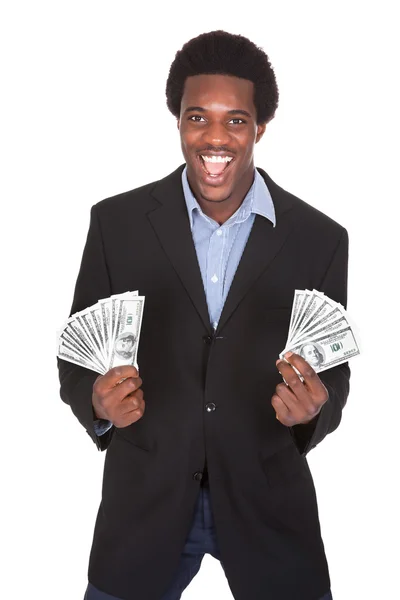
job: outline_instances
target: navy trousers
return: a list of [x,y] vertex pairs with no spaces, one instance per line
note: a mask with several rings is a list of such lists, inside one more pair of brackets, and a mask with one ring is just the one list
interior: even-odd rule
[[[221,560],[216,537],[216,532],[214,524],[210,500],[210,493],[208,487],[201,487],[196,506],[192,527],[190,531],[183,551],[178,569],[174,577],[172,585],[160,600],[179,600],[184,590],[199,571],[203,557],[206,553],[210,554],[216,559]],[[99,590],[89,583],[83,600],[122,600]],[[330,590],[319,600],[332,600],[332,596]]]

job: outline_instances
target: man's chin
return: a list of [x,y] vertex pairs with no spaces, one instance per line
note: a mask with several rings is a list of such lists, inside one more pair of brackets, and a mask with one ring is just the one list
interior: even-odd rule
[[206,201],[216,203],[223,202],[229,199],[232,195],[232,191],[231,186],[211,186],[199,185],[198,187],[201,198]]

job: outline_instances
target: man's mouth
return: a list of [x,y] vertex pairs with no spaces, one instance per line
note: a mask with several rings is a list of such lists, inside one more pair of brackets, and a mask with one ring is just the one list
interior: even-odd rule
[[211,178],[220,178],[227,171],[234,160],[233,156],[225,155],[210,155],[204,154],[198,156],[201,166],[204,172]]

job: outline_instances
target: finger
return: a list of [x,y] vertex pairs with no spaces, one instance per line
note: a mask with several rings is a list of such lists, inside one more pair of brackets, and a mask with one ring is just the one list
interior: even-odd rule
[[281,423],[288,426],[291,422],[290,418],[290,414],[286,405],[278,395],[274,394],[271,399],[271,403],[276,413],[276,417]]
[[120,411],[121,409],[121,414],[125,414],[136,410],[144,407],[144,396],[143,391],[140,389],[126,397],[119,406]]
[[308,362],[299,355],[291,352],[287,352],[284,356],[287,361],[299,371],[304,379],[304,384],[312,394],[316,393],[320,390],[322,383],[319,378],[315,371]]
[[112,388],[122,379],[131,378],[136,378],[140,376],[137,369],[131,365],[122,365],[124,366],[119,366],[109,370],[109,371],[96,382],[97,391],[99,394],[104,393]]
[[321,407],[314,401],[308,392],[304,400],[303,399],[299,400],[287,386],[283,384],[278,384],[276,394],[282,401],[288,409],[288,416],[291,425],[310,421],[317,413]]
[[140,418],[144,414],[145,405],[143,391],[140,389],[125,397],[122,402],[115,405],[111,408],[111,415],[110,420],[118,427],[124,427]]
[[309,392],[306,388],[302,380],[291,365],[287,362],[283,360],[278,360],[276,364],[278,369],[284,380],[296,397],[297,401],[304,402],[308,402],[309,398]]
[[132,397],[127,397],[124,401],[124,403],[118,407],[118,421],[120,420],[133,422],[137,420],[143,416],[145,409],[145,403],[143,398],[139,399]]
[[302,405],[298,400],[294,394],[290,389],[290,388],[283,383],[276,385],[275,394],[281,399],[286,406],[289,412],[294,415],[298,412],[298,407]]
[[105,400],[106,404],[112,405],[122,403],[125,397],[132,393],[136,391],[141,387],[142,383],[142,379],[139,377],[135,378],[128,378],[118,385],[113,387],[106,395]]
[[300,372],[292,365],[291,366],[288,360],[282,359],[278,359],[276,362],[278,369],[281,373],[280,365],[281,366],[283,362],[283,365],[290,365],[291,367],[297,375],[299,378],[301,382],[303,382],[303,378]]
[[114,421],[114,425],[118,428],[122,428],[126,427],[139,420],[143,416],[144,412],[144,404],[143,407],[140,407],[134,410],[129,411],[122,414],[120,412]]

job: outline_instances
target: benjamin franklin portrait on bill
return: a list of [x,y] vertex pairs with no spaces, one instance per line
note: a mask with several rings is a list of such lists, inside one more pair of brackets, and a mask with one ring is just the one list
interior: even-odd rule
[[325,360],[325,356],[324,352],[322,348],[319,344],[315,343],[306,343],[300,349],[299,353],[313,368],[318,367],[323,364]]
[[120,357],[125,359],[129,359],[133,357],[135,344],[136,340],[135,336],[131,333],[122,333],[117,339],[114,346],[116,354]]

